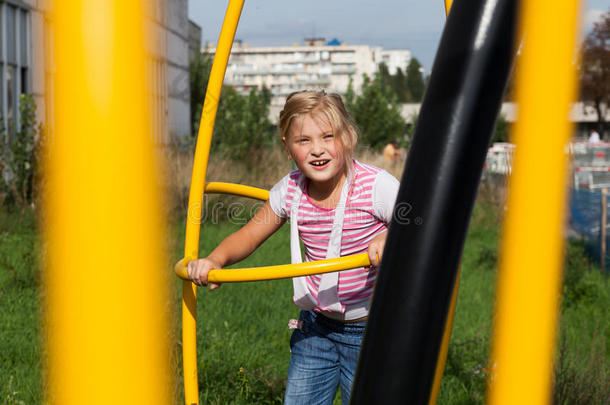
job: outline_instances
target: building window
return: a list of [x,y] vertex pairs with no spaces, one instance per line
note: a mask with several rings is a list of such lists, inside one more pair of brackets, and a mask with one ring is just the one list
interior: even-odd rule
[[53,132],[54,126],[54,85],[55,69],[54,46],[54,34],[52,20],[45,15],[43,29],[44,37],[43,41],[44,63],[44,110],[46,126]]
[[0,0],[0,116],[5,128],[19,130],[19,97],[28,91],[29,81],[30,51],[29,47],[30,41],[30,17],[27,9]]

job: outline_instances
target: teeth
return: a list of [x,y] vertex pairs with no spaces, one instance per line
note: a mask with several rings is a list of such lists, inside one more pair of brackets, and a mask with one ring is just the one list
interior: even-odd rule
[[315,161],[311,163],[316,166],[320,166],[325,164],[329,161],[326,160],[324,161]]

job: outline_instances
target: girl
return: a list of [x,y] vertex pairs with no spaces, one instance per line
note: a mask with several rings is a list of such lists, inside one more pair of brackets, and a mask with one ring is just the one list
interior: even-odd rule
[[[293,263],[301,262],[299,239],[304,243],[306,260],[310,261],[368,252],[372,267],[294,278],[294,303],[301,308],[299,321],[291,320],[289,326],[295,329],[291,338],[291,356],[284,404],[331,404],[340,385],[343,403],[348,403],[378,266],[383,250],[398,188],[398,181],[385,171],[355,161],[352,157],[357,139],[355,128],[339,95],[313,91],[291,93],[281,113],[279,125],[284,146],[298,169],[288,174],[271,189],[269,199],[245,226],[228,237],[206,258],[188,263],[188,275],[196,285],[206,285],[209,269],[218,269],[244,259],[290,218],[291,226],[291,254]],[[219,287],[210,282],[210,290]]]

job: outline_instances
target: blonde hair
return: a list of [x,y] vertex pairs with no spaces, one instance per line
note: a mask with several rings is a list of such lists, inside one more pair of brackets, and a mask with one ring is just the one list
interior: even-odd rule
[[352,163],[353,153],[357,143],[357,134],[356,127],[339,94],[322,91],[300,91],[292,93],[288,96],[283,109],[280,113],[279,126],[282,137],[288,139],[292,125],[301,118],[307,115],[311,115],[313,117],[318,114],[322,114],[328,121],[333,129],[333,133],[341,144],[344,152],[345,166],[349,172],[352,168]]

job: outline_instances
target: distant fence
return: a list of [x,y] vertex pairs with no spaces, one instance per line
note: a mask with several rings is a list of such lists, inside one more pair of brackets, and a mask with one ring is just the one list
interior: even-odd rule
[[488,152],[485,163],[485,170],[487,173],[496,174],[507,175],[512,172],[512,167],[515,145],[508,143],[494,143],[488,150]]
[[[603,143],[573,142],[565,149],[571,158],[571,180],[572,184],[569,204],[570,209],[568,221],[569,228],[568,235],[582,239],[590,255],[608,270],[609,266],[610,256],[608,256],[608,234],[607,230],[608,218],[608,202],[603,203],[603,190],[610,189],[610,143]],[[490,176],[507,175],[511,174],[515,145],[508,143],[494,143],[488,150],[485,166],[485,175]],[[604,245],[601,240],[605,239]],[[605,226],[606,230],[601,229]]]
[[[606,187],[610,187],[610,143],[603,143],[573,142],[568,145],[565,152],[570,154],[573,178],[573,187],[579,189],[594,189]],[[513,158],[515,149],[515,145],[510,143],[495,143],[489,148],[485,164],[486,173],[503,174],[510,174],[512,170]]]
[[576,189],[589,189],[591,190],[610,187],[610,143],[596,143],[576,142],[570,144],[569,149],[572,158],[573,178],[573,187]]
[[573,188],[571,192],[570,201],[570,210],[569,227],[572,236],[576,236],[582,239],[585,243],[586,248],[590,255],[603,267],[608,271],[610,259],[608,255],[608,204],[607,199],[603,199],[602,189],[579,189]]

